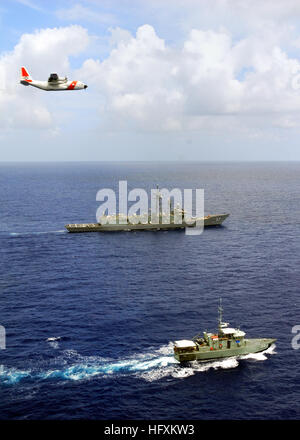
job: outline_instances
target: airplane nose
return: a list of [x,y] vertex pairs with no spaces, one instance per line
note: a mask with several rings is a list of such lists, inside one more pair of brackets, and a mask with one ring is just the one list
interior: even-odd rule
[[88,87],[85,83],[84,88],[85,89]]

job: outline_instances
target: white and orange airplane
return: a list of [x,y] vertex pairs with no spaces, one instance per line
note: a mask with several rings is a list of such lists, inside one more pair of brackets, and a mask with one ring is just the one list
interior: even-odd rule
[[61,78],[55,73],[51,73],[47,81],[37,81],[32,79],[25,67],[21,67],[21,76],[20,83],[26,86],[30,85],[34,87],[39,88],[46,91],[50,91],[73,90],[78,90],[85,89],[89,86],[80,81],[68,81],[67,77]]

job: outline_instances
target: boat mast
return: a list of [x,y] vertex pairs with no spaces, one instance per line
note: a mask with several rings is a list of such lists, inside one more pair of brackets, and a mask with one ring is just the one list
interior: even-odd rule
[[157,183],[156,200],[156,214],[158,219],[158,223],[162,222],[161,221],[160,219],[162,216],[162,196],[159,190],[159,186]]
[[[159,192],[159,187],[157,183],[156,187],[157,191],[156,189],[156,215],[158,216],[158,220],[159,218],[160,210],[159,201],[159,197],[160,193]],[[159,220],[157,221],[159,222]]]
[[218,311],[219,311],[219,315],[218,324],[219,332],[221,332],[222,326],[222,314],[223,310],[222,305],[222,300],[220,297]]

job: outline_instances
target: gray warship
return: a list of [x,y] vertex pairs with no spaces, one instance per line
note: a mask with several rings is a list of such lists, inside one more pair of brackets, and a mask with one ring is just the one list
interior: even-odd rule
[[82,232],[100,232],[149,230],[149,231],[182,229],[189,228],[194,228],[201,223],[204,227],[215,226],[220,226],[230,214],[220,214],[208,215],[204,217],[191,217],[186,222],[186,211],[179,205],[173,208],[170,198],[168,201],[168,207],[167,212],[163,212],[162,196],[157,185],[156,200],[156,206],[153,212],[150,210],[139,215],[135,214],[130,216],[121,213],[110,215],[104,214],[99,218],[97,223],[86,223],[68,224],[64,226],[68,231],[77,233]]
[[239,329],[232,328],[228,327],[229,323],[223,322],[222,319],[223,308],[220,300],[219,311],[218,331],[215,333],[203,333],[203,337],[199,334],[190,340],[183,340],[175,341],[174,346],[174,355],[175,359],[182,363],[196,360],[199,361],[208,361],[253,353],[257,353],[266,350],[277,340],[273,338],[263,338],[249,339],[245,338],[245,332]]
[[[117,214],[115,223],[111,223],[107,218],[107,222],[68,224],[64,227],[70,232],[76,233],[83,232],[129,231],[144,230],[156,231],[161,230],[172,230],[188,228],[192,228],[196,226],[196,218],[194,224],[188,224],[183,219],[181,223],[174,222],[174,214],[171,213],[169,223],[164,223],[161,221],[152,223],[149,215],[149,222],[140,221],[136,224],[137,218],[127,218],[126,222],[124,222],[124,217]],[[230,214],[215,214],[213,215],[208,215],[203,218],[204,227],[215,226],[220,226],[229,215]]]
[[84,223],[68,224],[64,226],[68,231],[77,233],[84,232],[100,232],[150,230],[148,231],[170,230],[190,228],[194,228],[200,225],[205,227],[212,226],[220,226],[230,214],[218,214],[210,215],[200,218],[189,216],[188,222],[186,216],[187,212],[178,204],[172,207],[171,199],[169,197],[167,212],[163,212],[162,195],[157,185],[155,200],[156,204],[154,210],[137,214],[130,215],[119,213],[109,215],[104,213],[99,219],[97,223]]

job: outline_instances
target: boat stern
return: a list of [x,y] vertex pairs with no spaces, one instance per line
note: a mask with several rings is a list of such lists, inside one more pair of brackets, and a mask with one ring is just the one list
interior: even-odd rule
[[174,341],[174,358],[180,362],[186,362],[196,360],[196,356],[197,346],[193,341],[189,340],[182,340],[178,341]]

